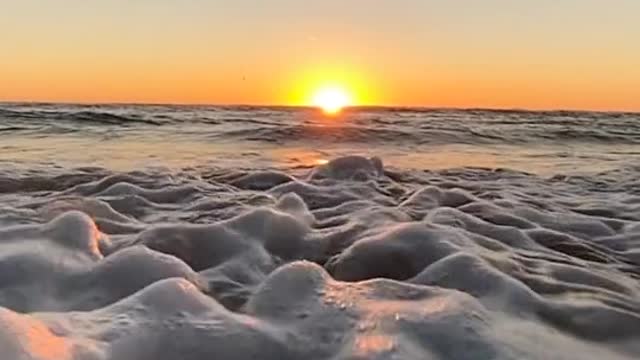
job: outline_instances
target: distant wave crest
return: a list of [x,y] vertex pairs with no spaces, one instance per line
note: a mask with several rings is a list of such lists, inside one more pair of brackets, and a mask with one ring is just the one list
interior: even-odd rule
[[163,122],[152,119],[142,118],[138,116],[122,115],[107,111],[85,110],[78,111],[58,110],[13,110],[0,108],[0,119],[19,121],[27,123],[32,122],[44,122],[49,121],[68,122],[72,123],[76,121],[78,126],[87,125],[110,125],[131,126],[136,124],[159,125]]

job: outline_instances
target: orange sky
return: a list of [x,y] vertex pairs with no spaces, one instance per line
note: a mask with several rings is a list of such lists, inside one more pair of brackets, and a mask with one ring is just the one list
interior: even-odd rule
[[375,0],[325,1],[320,4],[288,0],[259,1],[255,0],[151,0],[95,2],[76,0],[21,0],[0,3],[0,100],[17,101],[201,103],[308,105],[315,89],[327,84],[338,84],[350,90],[357,104],[468,107],[640,110],[640,21],[640,2],[633,0],[578,0],[523,2],[488,0],[483,2],[419,0]]

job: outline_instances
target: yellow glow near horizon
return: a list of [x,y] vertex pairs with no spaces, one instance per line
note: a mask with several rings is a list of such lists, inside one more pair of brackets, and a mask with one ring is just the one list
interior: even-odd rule
[[353,106],[374,105],[381,101],[378,91],[381,87],[378,83],[376,74],[365,67],[354,63],[344,63],[340,65],[334,65],[331,61],[319,61],[306,64],[290,71],[283,77],[282,86],[284,97],[283,102],[290,105],[311,106],[320,108],[327,114],[335,114],[345,107]]
[[344,107],[352,105],[351,95],[341,86],[333,86],[331,87],[324,87],[319,89],[314,93],[312,101],[313,105],[323,110],[324,113],[328,115],[334,115],[339,113]]

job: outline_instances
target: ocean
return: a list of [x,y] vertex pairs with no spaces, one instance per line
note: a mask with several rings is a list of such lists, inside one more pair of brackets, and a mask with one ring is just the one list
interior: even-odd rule
[[561,173],[591,173],[627,167],[638,163],[640,139],[640,114],[626,113],[596,113],[563,111],[545,112],[471,110],[447,110],[404,108],[363,108],[348,110],[336,117],[329,117],[312,108],[250,107],[98,105],[0,104],[1,159],[12,164],[56,164],[64,166],[94,165],[127,170],[153,165],[173,167],[198,166],[267,168],[286,168],[316,165],[316,162],[347,155],[373,155],[383,158],[389,166],[414,169],[442,169],[460,167],[506,168],[546,175]]
[[229,106],[20,104],[0,104],[0,358],[24,360],[293,359],[638,359],[640,348],[640,114],[561,111],[536,112],[513,110],[386,108],[352,108],[332,117],[310,108]]

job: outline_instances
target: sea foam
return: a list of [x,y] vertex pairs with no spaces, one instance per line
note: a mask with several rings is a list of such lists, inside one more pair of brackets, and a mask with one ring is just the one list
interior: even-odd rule
[[0,187],[0,358],[24,360],[285,359],[632,359],[640,357],[640,194],[635,190],[636,172],[620,170],[615,176],[543,177],[507,170],[471,168],[427,172],[385,167],[381,159],[350,156],[304,171],[192,169],[188,171],[148,170],[120,173],[98,168],[67,169],[64,175],[4,172]]

